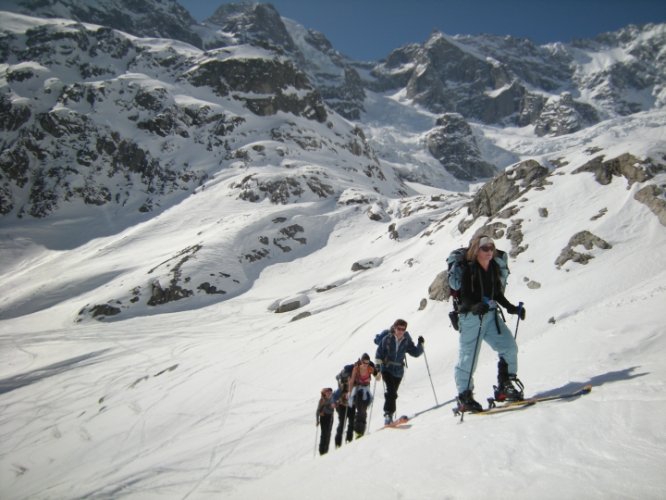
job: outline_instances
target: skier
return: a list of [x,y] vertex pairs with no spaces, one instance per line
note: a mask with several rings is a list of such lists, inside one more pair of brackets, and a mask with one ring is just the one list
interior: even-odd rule
[[348,399],[349,405],[354,407],[354,430],[357,439],[361,437],[365,434],[367,419],[367,409],[371,402],[373,396],[370,391],[370,382],[373,375],[378,376],[379,373],[376,368],[374,363],[370,362],[370,356],[365,352],[359,361],[355,362],[349,381],[349,388]]
[[[345,439],[345,442],[351,442],[353,439],[353,429],[355,417],[355,410],[353,406],[349,405],[348,396],[348,391],[337,389],[334,394],[334,399],[336,403],[336,410],[338,417],[338,423],[334,440],[336,448],[339,448],[342,444],[343,434],[346,434]],[[344,429],[346,422],[346,433]]]
[[340,373],[336,377],[338,383],[338,387],[333,396],[336,406],[336,410],[338,417],[338,424],[335,436],[335,443],[336,449],[342,445],[342,438],[344,433],[345,421],[347,428],[345,441],[349,442],[353,440],[353,429],[355,414],[355,410],[353,406],[349,404],[348,395],[349,397],[349,379],[353,370],[353,364],[344,366]]
[[321,427],[321,434],[319,446],[319,452],[321,456],[328,452],[330,441],[333,422],[333,416],[335,408],[335,404],[333,398],[333,388],[322,388],[316,414],[316,425]]
[[493,239],[487,236],[481,235],[473,238],[467,251],[460,290],[459,345],[459,357],[455,370],[455,380],[458,391],[458,411],[482,412],[482,407],[473,397],[473,375],[480,348],[480,341],[484,340],[497,352],[500,358],[498,365],[498,384],[495,388],[495,399],[499,401],[523,400],[523,385],[517,377],[517,354],[518,350],[515,340],[500,314],[498,304],[502,305],[511,314],[518,314],[521,320],[525,319],[525,307],[517,307],[508,301],[504,295],[497,264],[494,260],[495,246]]
[[392,423],[396,409],[396,400],[398,396],[398,389],[404,375],[404,367],[406,363],[406,353],[418,358],[423,352],[424,337],[419,336],[416,346],[407,330],[407,321],[398,318],[389,329],[382,332],[375,337],[375,342],[378,346],[375,357],[385,384],[384,419],[385,425]]

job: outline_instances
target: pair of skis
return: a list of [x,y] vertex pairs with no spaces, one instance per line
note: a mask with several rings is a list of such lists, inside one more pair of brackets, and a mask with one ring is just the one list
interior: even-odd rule
[[[537,396],[518,401],[513,401],[505,402],[499,405],[491,398],[489,398],[489,408],[480,412],[470,413],[474,415],[487,415],[519,410],[529,407],[541,402],[560,400],[574,399],[591,392],[592,388],[592,384],[586,384],[575,390],[548,396]],[[411,419],[408,415],[403,415],[391,423],[384,425],[383,429],[390,428],[406,429],[411,425],[406,425]],[[453,410],[454,415],[461,416],[461,412],[455,407]],[[444,405],[438,405],[433,409]]]
[[[472,414],[483,415],[519,410],[536,404],[536,403],[548,401],[570,399],[576,398],[582,396],[591,392],[592,388],[592,384],[587,384],[575,390],[550,396],[545,396],[528,398],[523,400],[506,402],[498,406],[492,398],[488,398],[489,408],[481,412]],[[455,408],[453,413],[460,414],[460,412]]]

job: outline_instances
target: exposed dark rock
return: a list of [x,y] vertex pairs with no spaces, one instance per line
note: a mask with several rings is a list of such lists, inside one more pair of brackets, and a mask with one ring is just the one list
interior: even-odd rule
[[286,299],[279,302],[275,307],[275,313],[281,313],[290,312],[300,308],[308,304],[309,300],[305,296],[291,299]]
[[216,286],[212,285],[208,282],[202,282],[197,288],[197,289],[202,291],[209,295],[215,294],[219,294],[221,295],[226,294],[226,291],[222,290],[218,290]]
[[448,285],[448,271],[444,270],[438,274],[430,285],[428,289],[428,297],[430,300],[441,301],[448,301],[451,294],[450,289]]
[[191,30],[191,26],[196,23],[187,10],[175,1],[145,0],[97,0],[93,2],[84,2],[73,0],[45,1],[23,0],[18,2],[18,11],[26,15],[50,18],[67,18],[82,22],[107,26],[140,37],[149,37],[168,38],[185,41],[198,47],[202,46],[201,38]]
[[577,263],[586,264],[594,257],[590,254],[577,252],[574,248],[581,245],[587,250],[591,250],[595,246],[602,249],[610,249],[613,247],[609,243],[590,232],[586,230],[575,234],[569,241],[568,245],[564,248],[555,262],[555,265],[559,268],[570,260]]
[[360,271],[365,271],[374,268],[379,267],[381,264],[383,259],[379,258],[377,259],[365,259],[353,263],[351,270],[355,272]]
[[[297,49],[283,22],[279,13],[270,3],[239,3],[222,4],[210,17],[206,19],[206,23],[220,26],[221,32],[233,34],[233,39],[229,41],[236,44],[251,44],[273,50],[283,51],[289,53],[295,53]],[[209,49],[225,45],[214,41],[207,44]]]
[[652,184],[650,184],[640,189],[634,196],[635,199],[645,205],[657,216],[660,223],[664,226],[666,226],[666,190],[662,187]]
[[509,252],[510,257],[514,258],[527,249],[530,245],[522,245],[524,238],[522,231],[522,219],[515,219],[507,230],[506,236],[511,242],[511,249]]
[[[290,61],[277,58],[256,58],[241,58],[213,59],[204,62],[188,73],[187,77],[194,86],[210,86],[221,98],[237,91],[234,98],[244,102],[248,109],[259,116],[273,115],[280,111],[288,112],[324,123],[328,117],[320,95],[311,85],[306,75],[297,69]],[[306,93],[295,93],[293,89]]]
[[429,152],[443,165],[445,169],[458,179],[471,181],[481,178],[492,177],[496,172],[495,167],[483,160],[471,128],[461,115],[451,113],[441,116],[436,123],[437,127],[428,134],[426,140]]
[[600,209],[598,213],[590,218],[591,222],[592,221],[596,220],[602,217],[606,214],[608,210],[604,207],[605,208]]
[[192,290],[185,289],[172,281],[168,288],[163,288],[158,281],[152,282],[151,295],[147,303],[148,305],[153,306],[164,304],[182,299],[194,295]]
[[658,173],[666,171],[666,166],[654,163],[651,159],[641,160],[629,153],[625,153],[613,159],[604,161],[604,157],[600,156],[596,157],[572,172],[574,174],[585,172],[590,172],[594,174],[596,181],[603,185],[607,185],[611,183],[613,177],[624,177],[630,186],[635,182],[644,182],[651,179]]
[[12,103],[8,95],[4,94],[0,96],[0,130],[5,131],[14,131],[20,129],[30,119],[31,115],[30,109],[27,105],[18,103]]
[[98,319],[102,319],[106,316],[114,316],[121,313],[121,309],[120,308],[113,306],[109,304],[104,304],[100,305],[96,305],[90,308],[89,312],[92,317]]
[[577,131],[584,127],[599,122],[598,113],[589,105],[575,102],[570,93],[566,92],[557,97],[549,99],[545,104],[542,109],[535,124],[535,133],[539,136],[559,136],[569,134]]
[[312,313],[308,311],[305,311],[298,314],[291,319],[291,322],[294,322],[308,317],[312,315]]
[[463,232],[475,220],[479,217],[494,217],[507,204],[522,197],[528,190],[535,188],[540,188],[546,185],[548,173],[548,169],[542,166],[534,160],[528,160],[518,164],[495,177],[492,181],[485,184],[476,194],[468,206],[468,213],[472,216],[472,220],[462,221],[459,229]]

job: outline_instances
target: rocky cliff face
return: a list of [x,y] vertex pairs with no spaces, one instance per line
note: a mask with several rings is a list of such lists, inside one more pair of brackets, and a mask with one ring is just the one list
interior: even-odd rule
[[439,118],[436,123],[436,127],[428,133],[426,141],[429,152],[438,159],[445,169],[457,178],[468,181],[491,177],[496,173],[496,169],[490,164],[483,160],[471,128],[461,115],[455,114],[447,114]]
[[609,116],[630,114],[663,105],[666,100],[666,74],[661,49],[666,43],[665,25],[633,26],[589,40],[537,46],[527,39],[486,35],[451,37],[435,31],[423,45],[412,44],[395,50],[384,60],[368,66],[345,57],[337,52],[323,34],[307,29],[285,18],[270,4],[224,4],[207,20],[198,25],[176,1],[142,0],[138,2],[123,0],[103,0],[93,3],[82,0],[52,0],[45,2],[14,0],[5,7],[30,15],[61,17],[100,24],[141,37],[157,36],[181,40],[209,50],[240,44],[259,46],[287,56],[303,71],[329,106],[348,119],[361,120],[367,91],[404,90],[409,100],[435,113],[459,113],[466,119],[491,124],[534,126],[538,135],[558,136],[573,132]]
[[641,28],[634,26],[587,41],[580,41],[571,45],[555,44],[538,47],[528,40],[484,35],[451,37],[436,32],[421,46],[413,44],[397,49],[373,68],[369,86],[377,91],[405,89],[407,97],[435,113],[456,112],[466,118],[490,124],[534,125],[537,135],[557,136],[570,133],[614,115],[624,115],[662,106],[666,97],[664,83],[666,72],[659,48],[666,43],[665,25],[648,25]]
[[365,94],[360,76],[349,60],[336,51],[323,34],[312,30],[308,30],[290,20],[282,18],[276,9],[270,4],[226,4],[217,9],[211,17],[205,20],[201,27],[193,28],[203,37],[205,48],[210,49],[239,44],[248,44],[273,50],[290,58],[298,68],[303,71],[328,105],[347,119],[359,119]]
[[[17,31],[6,30],[0,42],[2,81],[0,88],[0,127],[2,133],[0,213],[44,217],[77,200],[89,206],[115,205],[131,211],[151,212],[197,188],[224,164],[246,168],[272,156],[298,158],[300,152],[329,149],[350,156],[347,175],[381,183],[373,188],[397,192],[402,189],[393,175],[385,175],[359,129],[330,116],[321,96],[291,58],[260,48],[244,45],[204,52],[185,46],[146,39],[135,39],[108,28],[69,22],[36,21]],[[324,170],[313,168],[307,176],[293,168],[287,175],[289,188],[287,196],[274,175],[252,174],[237,184],[238,197],[255,201],[267,198],[277,202],[305,196],[328,197],[340,192],[316,176]],[[209,166],[193,165],[191,158],[194,150],[204,150],[210,153]],[[281,115],[274,125],[260,120]],[[251,144],[260,139],[270,139],[269,145]]]
[[25,15],[49,18],[62,18],[109,27],[138,36],[167,38],[184,41],[198,47],[202,47],[202,40],[191,28],[197,21],[175,0],[97,0],[93,2],[85,0],[7,0],[0,8],[14,11]]

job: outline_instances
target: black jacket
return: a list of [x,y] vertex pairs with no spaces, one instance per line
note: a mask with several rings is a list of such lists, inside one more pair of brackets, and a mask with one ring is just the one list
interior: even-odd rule
[[474,305],[483,302],[484,296],[489,300],[493,300],[502,306],[508,309],[514,307],[503,294],[499,268],[495,260],[490,260],[488,271],[486,271],[476,262],[468,262],[463,271],[462,284],[460,291],[460,312],[465,313],[470,311]]

